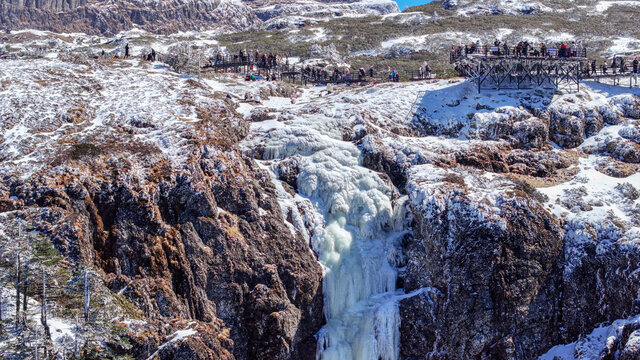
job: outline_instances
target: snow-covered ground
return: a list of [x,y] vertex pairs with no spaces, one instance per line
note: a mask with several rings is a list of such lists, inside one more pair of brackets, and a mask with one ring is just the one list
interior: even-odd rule
[[[69,150],[76,143],[90,143],[105,151],[111,141],[118,141],[120,131],[133,131],[138,146],[156,149],[173,161],[181,162],[186,155],[184,134],[193,130],[193,122],[198,121],[198,112],[205,108],[212,110],[219,109],[221,105],[193,85],[188,77],[181,77],[169,71],[161,63],[145,63],[136,59],[101,62],[92,60],[78,65],[56,60],[43,59],[31,61],[10,60],[2,62],[4,70],[0,75],[0,126],[2,130],[0,150],[4,160],[0,166],[6,173],[17,171],[25,178],[36,172]],[[167,83],[175,84],[168,88]]]

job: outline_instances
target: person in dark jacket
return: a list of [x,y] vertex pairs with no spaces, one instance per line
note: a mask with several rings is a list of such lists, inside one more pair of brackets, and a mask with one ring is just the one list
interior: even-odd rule
[[128,42],[125,46],[125,50],[124,59],[129,58],[130,54],[130,50]]
[[636,58],[635,56],[632,62],[632,65],[633,73],[636,74],[638,73],[639,65],[638,67],[639,63],[637,56]]
[[597,69],[596,60],[592,60],[591,65],[591,76],[596,75],[597,71],[596,71]]
[[529,49],[530,45],[527,40],[523,44],[523,55],[524,57],[528,57],[529,55]]
[[521,42],[520,41],[516,46],[516,56],[522,56],[523,44],[522,40]]

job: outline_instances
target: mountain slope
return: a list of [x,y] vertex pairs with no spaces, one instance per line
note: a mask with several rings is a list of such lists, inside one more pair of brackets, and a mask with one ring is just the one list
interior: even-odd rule
[[377,15],[400,11],[394,1],[330,2],[312,1],[300,2],[264,2],[224,0],[165,0],[161,1],[131,0],[108,1],[102,0],[87,0],[26,2],[14,0],[0,0],[0,26],[12,30],[29,28],[67,33],[76,32],[111,34],[137,27],[156,33],[170,33],[179,31],[198,30],[241,31],[270,18],[284,15],[325,16],[331,17],[345,15]]
[[223,30],[243,30],[259,21],[249,7],[236,2],[226,0],[196,1],[173,0],[160,2],[152,1],[129,0],[112,2],[99,0],[62,2],[45,1],[41,2],[25,3],[12,0],[1,0],[0,5],[0,25],[10,29],[32,28],[60,32],[76,32],[112,34],[138,26],[150,31],[166,33],[180,31],[217,28]]

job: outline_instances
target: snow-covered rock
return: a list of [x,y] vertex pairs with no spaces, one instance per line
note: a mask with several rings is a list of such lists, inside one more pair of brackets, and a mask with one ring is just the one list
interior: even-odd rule
[[275,18],[292,15],[327,19],[342,16],[350,17],[383,15],[387,14],[396,13],[400,11],[396,2],[387,0],[336,1],[320,1],[306,0],[308,1],[295,2],[264,6],[256,9],[256,13],[259,18],[265,21]]

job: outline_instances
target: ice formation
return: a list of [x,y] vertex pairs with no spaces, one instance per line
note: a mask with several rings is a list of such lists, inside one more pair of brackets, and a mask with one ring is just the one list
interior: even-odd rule
[[298,192],[312,203],[314,210],[323,220],[313,231],[311,242],[325,270],[323,289],[325,302],[324,312],[328,323],[318,332],[317,359],[395,360],[399,355],[399,327],[400,319],[397,303],[400,292],[396,292],[397,266],[401,259],[399,240],[403,236],[404,198],[398,198],[378,174],[361,166],[359,149],[351,143],[342,141],[341,130],[348,122],[348,114],[341,112],[320,112],[310,111],[281,127],[278,123],[254,125],[254,131],[257,135],[246,148],[262,147],[264,160],[277,160],[296,155],[301,156],[297,181]]

